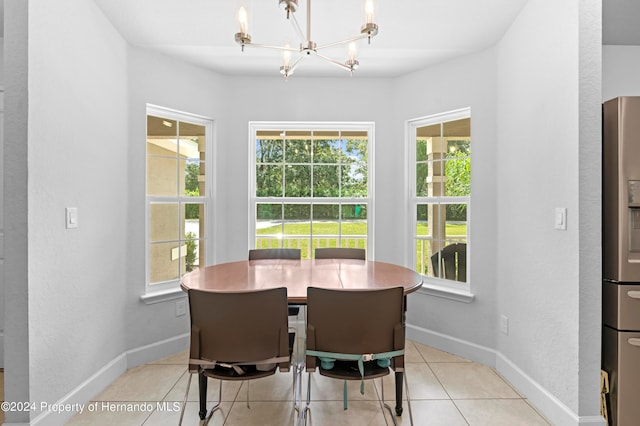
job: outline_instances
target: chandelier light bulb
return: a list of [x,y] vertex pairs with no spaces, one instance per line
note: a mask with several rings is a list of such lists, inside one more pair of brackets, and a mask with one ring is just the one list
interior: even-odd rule
[[374,4],[373,0],[366,0],[365,7],[366,21],[367,25],[373,23],[374,13]]
[[[285,67],[289,67],[291,62],[291,51],[287,50],[284,50],[282,54],[283,62],[283,63]],[[290,46],[287,42],[287,44],[285,44],[285,48],[289,50]]]
[[238,11],[237,18],[238,18],[238,22],[240,26],[240,33],[244,34],[248,33],[248,21],[247,12],[244,6],[241,6]]
[[356,57],[357,53],[357,46],[355,42],[351,42],[348,46],[348,56],[350,61],[354,61]]

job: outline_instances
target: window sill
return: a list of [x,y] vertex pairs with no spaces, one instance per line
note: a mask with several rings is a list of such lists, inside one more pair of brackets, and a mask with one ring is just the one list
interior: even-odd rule
[[475,298],[474,294],[466,290],[455,289],[448,287],[433,284],[423,283],[422,287],[418,290],[418,294],[419,293],[465,303],[471,303]]
[[140,298],[146,305],[153,304],[183,298],[187,296],[187,294],[179,288],[174,288],[170,289],[150,292],[143,294]]

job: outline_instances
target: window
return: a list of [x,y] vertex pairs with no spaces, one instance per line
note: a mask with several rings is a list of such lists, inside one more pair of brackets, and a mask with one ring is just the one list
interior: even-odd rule
[[148,106],[147,111],[146,171],[147,225],[147,294],[179,289],[178,284],[182,275],[206,264],[211,238],[210,208],[211,204],[212,172],[211,167],[212,121],[199,117],[157,107]]
[[250,124],[251,164],[250,240],[249,247],[262,248],[282,247],[287,248],[301,248],[302,258],[311,258],[316,247],[355,247],[367,249],[368,257],[372,258],[372,239],[370,235],[372,204],[372,169],[373,123],[271,123],[255,122]]
[[469,293],[469,243],[471,179],[471,121],[469,108],[409,121],[408,125],[409,167],[408,167],[410,191],[410,219],[412,239],[412,248],[415,270],[425,276],[425,286],[433,285],[448,288],[456,292]]

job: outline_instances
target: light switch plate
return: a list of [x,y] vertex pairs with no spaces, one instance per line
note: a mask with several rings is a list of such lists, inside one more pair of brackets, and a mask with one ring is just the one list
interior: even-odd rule
[[76,207],[67,207],[65,209],[66,223],[66,227],[67,229],[76,228],[78,227],[78,212]]
[[559,207],[555,209],[555,229],[560,230],[566,230],[567,228],[567,209],[562,207]]

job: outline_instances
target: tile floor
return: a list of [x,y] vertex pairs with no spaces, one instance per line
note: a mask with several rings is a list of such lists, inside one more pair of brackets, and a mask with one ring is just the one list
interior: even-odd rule
[[[405,360],[415,426],[484,425],[550,425],[547,421],[493,369],[447,353],[413,342],[408,342]],[[86,410],[69,421],[69,425],[177,425],[180,405],[175,402],[182,401],[188,378],[186,370],[187,351],[129,370],[91,402],[97,408],[93,413]],[[294,412],[292,405],[292,373],[278,373],[270,377],[252,381],[250,387],[250,410],[246,405],[246,384],[223,382],[223,409],[216,411],[209,424],[233,426],[264,425],[294,425]],[[307,424],[311,426],[338,425],[372,426],[393,424],[388,412],[381,409],[377,401],[381,381],[367,381],[364,396],[359,393],[359,382],[350,382],[348,411],[342,410],[342,382],[322,377],[316,374],[312,380],[311,412]],[[192,380],[183,425],[199,425],[197,380]],[[393,377],[385,377],[385,397],[394,407]],[[208,401],[217,401],[218,383],[210,379]],[[405,411],[398,424],[409,425],[409,414],[405,403]]]

